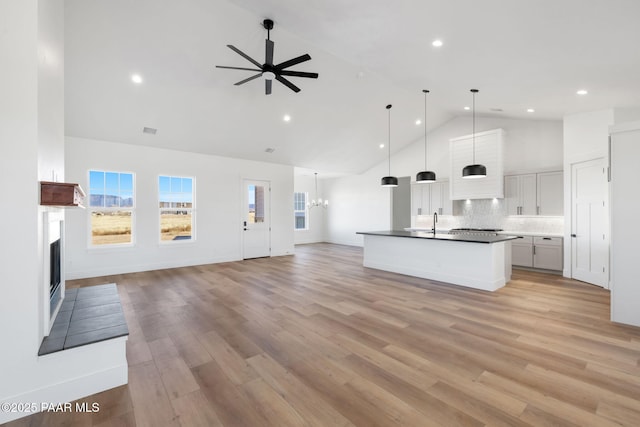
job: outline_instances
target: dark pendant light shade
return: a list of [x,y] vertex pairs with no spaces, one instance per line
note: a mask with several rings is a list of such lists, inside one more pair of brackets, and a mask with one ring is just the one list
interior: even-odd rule
[[436,175],[434,172],[430,171],[421,171],[423,172],[419,172],[416,176],[416,182],[420,183],[429,182],[435,182],[436,180]]
[[471,165],[468,165],[463,168],[463,178],[471,179],[476,178],[482,178],[486,177],[486,167],[481,164],[475,164]]
[[473,132],[472,136],[473,144],[473,164],[464,167],[462,173],[462,178],[466,179],[470,179],[485,178],[487,175],[487,170],[485,165],[475,163],[475,96],[479,91],[476,89],[471,89],[473,96],[473,109],[472,113],[473,121]]
[[381,183],[382,187],[397,187],[398,185],[398,178],[393,176],[386,176],[381,179]]
[[381,187],[398,187],[398,181],[397,177],[391,176],[391,151],[390,147],[391,139],[391,129],[390,114],[390,110],[392,107],[391,103],[385,107],[388,111],[388,154],[389,176],[386,176],[381,179]]
[[419,183],[436,182],[436,176],[435,172],[430,171],[426,170],[427,168],[427,93],[429,93],[429,90],[423,90],[425,107],[424,108],[424,132],[425,166],[425,170],[420,172],[416,176],[416,182]]

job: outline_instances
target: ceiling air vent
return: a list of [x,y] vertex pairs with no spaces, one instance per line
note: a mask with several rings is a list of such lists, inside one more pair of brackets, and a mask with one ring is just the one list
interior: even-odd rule
[[143,129],[143,133],[148,134],[155,135],[157,133],[157,129],[148,127],[144,127]]
[[265,151],[267,153],[273,153],[275,150],[275,148],[266,148]]

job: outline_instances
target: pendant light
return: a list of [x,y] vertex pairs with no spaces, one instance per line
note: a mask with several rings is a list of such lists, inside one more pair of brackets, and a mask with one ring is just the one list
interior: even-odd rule
[[326,209],[328,207],[329,201],[325,199],[323,202],[322,198],[318,198],[317,181],[317,171],[315,174],[315,199],[312,199],[310,203],[307,204],[307,208],[312,208],[318,206],[320,206]]
[[389,176],[386,176],[381,179],[381,183],[382,187],[398,187],[398,181],[397,177],[391,175],[391,151],[390,147],[391,139],[391,129],[390,114],[390,110],[392,107],[391,103],[385,107],[388,111],[388,164]]
[[429,90],[423,90],[424,96],[424,131],[425,165],[425,170],[417,173],[416,178],[416,183],[421,183],[436,182],[436,176],[435,172],[429,171],[427,169],[427,93],[429,93]]
[[476,89],[471,89],[472,94],[473,98],[473,133],[472,137],[473,145],[473,164],[464,167],[462,173],[462,178],[467,179],[485,178],[487,174],[486,166],[480,164],[476,164],[475,159],[475,96],[479,91]]

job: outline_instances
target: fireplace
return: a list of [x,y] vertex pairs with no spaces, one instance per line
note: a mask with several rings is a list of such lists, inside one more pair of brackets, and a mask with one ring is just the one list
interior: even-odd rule
[[50,244],[50,285],[49,289],[50,303],[50,313],[53,314],[61,298],[60,286],[61,282],[61,239],[59,238]]
[[44,286],[45,288],[43,293],[44,301],[44,336],[48,335],[51,328],[54,322],[64,297],[64,214],[55,210],[45,212],[44,219],[44,254],[43,258]]

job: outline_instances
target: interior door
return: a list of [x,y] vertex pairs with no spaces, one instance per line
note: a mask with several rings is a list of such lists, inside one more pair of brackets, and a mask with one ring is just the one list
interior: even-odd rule
[[270,256],[270,181],[243,180],[243,187],[244,194],[243,211],[243,258],[246,259],[264,257]]
[[572,277],[576,279],[608,288],[609,262],[609,254],[607,184],[606,164],[604,158],[572,164],[572,224],[571,228],[572,254]]

